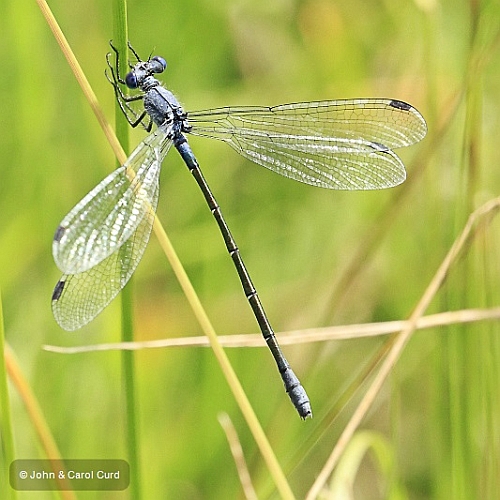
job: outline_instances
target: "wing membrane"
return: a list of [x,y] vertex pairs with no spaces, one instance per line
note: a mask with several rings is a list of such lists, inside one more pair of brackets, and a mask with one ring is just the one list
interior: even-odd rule
[[273,107],[228,107],[190,113],[189,118],[193,134],[222,140],[245,157],[280,174],[308,184],[334,189],[378,189],[394,186],[404,181],[406,174],[402,162],[391,150],[407,146],[419,141],[425,136],[427,128],[424,119],[416,109],[404,102],[386,99],[359,99],[352,100],[322,101],[290,104]]
[[78,274],[62,276],[55,288],[52,298],[52,308],[54,317],[59,325],[65,330],[72,331],[79,329],[94,319],[116,296],[129,280],[141,259],[147,245],[155,217],[154,210],[150,209],[142,218],[133,235],[115,252],[87,271]]
[[143,218],[155,211],[158,202],[159,178],[161,164],[172,143],[165,133],[160,130],[147,137],[134,151],[124,165],[110,174],[78,203],[62,221],[56,232],[53,243],[53,256],[58,267],[66,274],[76,274],[87,271],[104,260],[121,247],[136,231]]

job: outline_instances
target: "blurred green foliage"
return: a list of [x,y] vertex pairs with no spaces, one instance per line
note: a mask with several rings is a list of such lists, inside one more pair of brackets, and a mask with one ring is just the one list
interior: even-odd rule
[[[161,54],[169,64],[162,79],[188,110],[228,105],[273,104],[305,100],[380,96],[398,98],[414,104],[428,120],[429,134],[423,143],[399,153],[409,168],[406,185],[382,192],[331,192],[295,183],[245,161],[222,144],[197,138],[189,139],[226,216],[276,331],[407,318],[472,209],[500,193],[500,149],[496,144],[500,121],[500,6],[494,1],[389,0],[369,2],[358,0],[191,0],[175,2],[129,1],[129,37],[140,55]],[[116,301],[88,327],[71,334],[60,330],[51,316],[50,296],[60,274],[51,258],[51,238],[62,217],[115,166],[115,159],[35,2],[6,1],[1,5],[0,44],[2,112],[0,118],[0,279],[7,336],[34,388],[64,458],[123,458],[124,423],[119,354],[115,352],[66,356],[41,351],[42,344],[73,345],[119,340],[119,306]],[[391,436],[400,480],[411,498],[491,498],[499,483],[498,422],[498,328],[491,324],[419,332],[408,346],[395,376],[393,395],[383,394],[364,426]],[[242,498],[234,464],[216,415],[227,411],[236,425],[259,498],[276,498],[271,481],[210,350],[198,348],[141,351],[136,357],[139,396],[140,450],[145,498]],[[311,397],[316,419],[301,423],[290,406],[268,352],[263,349],[229,350],[229,356],[299,499],[306,493],[331,449],[353,404],[312,442],[344,389],[382,340],[361,340],[287,347],[286,352]],[[258,330],[215,225],[194,182],[174,151],[164,163],[158,212],[219,334],[254,332]],[[201,332],[154,237],[135,276],[134,307],[138,340],[196,335]],[[108,2],[53,0],[50,5],[110,121],[114,111],[114,94],[103,73],[113,21]],[[476,242],[432,306],[435,311],[499,304],[498,222]],[[12,392],[18,458],[41,457],[36,437],[18,397]],[[357,483],[359,498],[375,498],[373,469],[367,463]],[[345,274],[372,230],[384,226],[353,276]],[[88,492],[78,498],[127,498],[127,492]],[[145,134],[134,130],[131,144],[137,144]]]

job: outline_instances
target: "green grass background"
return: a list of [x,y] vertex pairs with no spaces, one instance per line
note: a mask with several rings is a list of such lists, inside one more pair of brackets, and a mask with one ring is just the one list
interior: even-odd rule
[[[304,100],[367,97],[392,97],[413,103],[427,119],[430,132],[424,142],[399,153],[408,167],[408,181],[400,188],[375,192],[333,192],[299,184],[245,161],[224,145],[199,138],[189,139],[231,228],[276,331],[407,318],[474,207],[500,194],[500,5],[494,1],[239,0],[129,1],[129,39],[144,58],[152,52],[164,57],[169,65],[162,78],[188,111],[225,105],[274,104]],[[62,217],[115,166],[114,156],[35,2],[5,1],[0,6],[0,59],[2,63],[0,131],[0,277],[6,338],[30,382],[64,458],[126,458],[125,408],[119,352],[67,355],[43,352],[42,344],[75,345],[120,340],[119,299],[90,325],[75,333],[63,332],[52,319],[49,299],[60,274],[51,257],[51,238]],[[498,367],[500,352],[496,322],[417,331],[362,427],[384,437],[384,454],[395,466],[384,471],[373,457],[363,460],[355,480],[354,498],[415,498],[494,498],[500,486]],[[210,349],[186,348],[140,351],[136,356],[139,455],[144,498],[243,498],[239,478],[217,415],[227,411],[236,426],[259,499],[279,496]],[[327,458],[365,386],[338,412],[337,401],[383,340],[356,340],[286,347],[286,353],[308,391],[316,418],[302,423],[288,401],[269,353],[264,349],[228,349],[229,356],[298,499],[304,496]],[[163,165],[159,215],[219,335],[258,331],[220,236],[198,189],[174,150]],[[133,299],[137,341],[202,334],[154,236],[135,275]],[[50,5],[110,121],[114,114],[114,94],[103,73],[114,20],[109,2],[53,0]],[[434,312],[499,304],[499,224],[495,221],[477,237],[432,304]],[[29,418],[14,387],[10,386],[16,458],[45,458]],[[367,245],[367,235],[381,226],[372,248],[350,274],[354,256]],[[130,498],[130,491],[77,493],[78,498]],[[54,498],[50,493],[19,493],[17,498]],[[137,144],[145,133],[133,131],[130,143]],[[12,492],[4,483],[1,498]]]

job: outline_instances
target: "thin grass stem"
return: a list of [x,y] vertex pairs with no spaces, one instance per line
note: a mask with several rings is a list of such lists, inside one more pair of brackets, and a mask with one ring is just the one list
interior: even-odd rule
[[1,291],[0,292],[0,426],[1,424],[0,435],[2,436],[3,458],[5,459],[1,461],[1,468],[0,473],[3,479],[0,483],[3,487],[0,491],[0,497],[8,499],[9,498],[13,499],[17,498],[17,494],[15,490],[9,487],[9,466],[15,458],[15,453],[10,401],[7,380],[7,373],[5,361],[7,355],[5,348],[5,337]]

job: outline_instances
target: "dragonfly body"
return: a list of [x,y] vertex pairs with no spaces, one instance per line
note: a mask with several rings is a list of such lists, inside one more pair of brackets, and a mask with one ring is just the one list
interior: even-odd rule
[[[67,330],[79,329],[101,312],[126,284],[139,262],[149,239],[158,200],[160,167],[171,146],[175,146],[198,184],[217,223],[264,338],[272,353],[290,398],[302,419],[312,415],[311,407],[306,393],[282,352],[234,239],[184,134],[190,133],[224,141],[243,156],[282,175],[311,185],[333,189],[377,189],[395,186],[405,180],[405,168],[393,149],[410,145],[422,139],[426,132],[425,121],[415,108],[402,101],[390,99],[361,99],[288,104],[274,107],[229,107],[186,113],[175,96],[153,76],[166,70],[166,61],[158,55],[143,62],[131,47],[137,60],[124,80],[120,79],[118,51],[112,47],[116,54],[116,66],[112,65],[108,54],[109,77],[122,110],[132,127],[141,124],[150,132],[154,123],[157,128],[134,151],[124,164],[100,183],[63,219],[54,236],[53,252],[56,263],[65,274],[56,285],[52,298],[54,316],[60,325]],[[132,97],[124,95],[119,85],[125,85],[140,92]],[[132,105],[141,100],[144,107],[138,111]]]
[[183,124],[182,120],[184,119],[186,115],[175,97],[173,93],[161,86],[155,86],[146,93],[144,97],[144,107],[147,113],[158,127],[163,127],[167,128],[175,123]]
[[[182,132],[189,132],[193,129],[188,125],[187,116],[174,95],[148,74],[146,63],[144,67],[139,62],[140,68],[128,74],[126,80],[127,84],[133,88],[138,87],[144,92],[144,109],[151,119],[165,135],[166,140],[171,140],[185,162],[203,193],[207,203],[221,231],[228,251],[239,275],[245,294],[256,317],[265,340],[269,347],[277,363],[278,369],[284,382],[286,390],[302,418],[306,418],[312,414],[309,400],[306,393],[282,352],[278,344],[273,331],[248,272],[241,257],[238,247],[223,217],[221,210],[204,177],[195,156]],[[163,62],[161,58],[158,63],[164,67]]]

